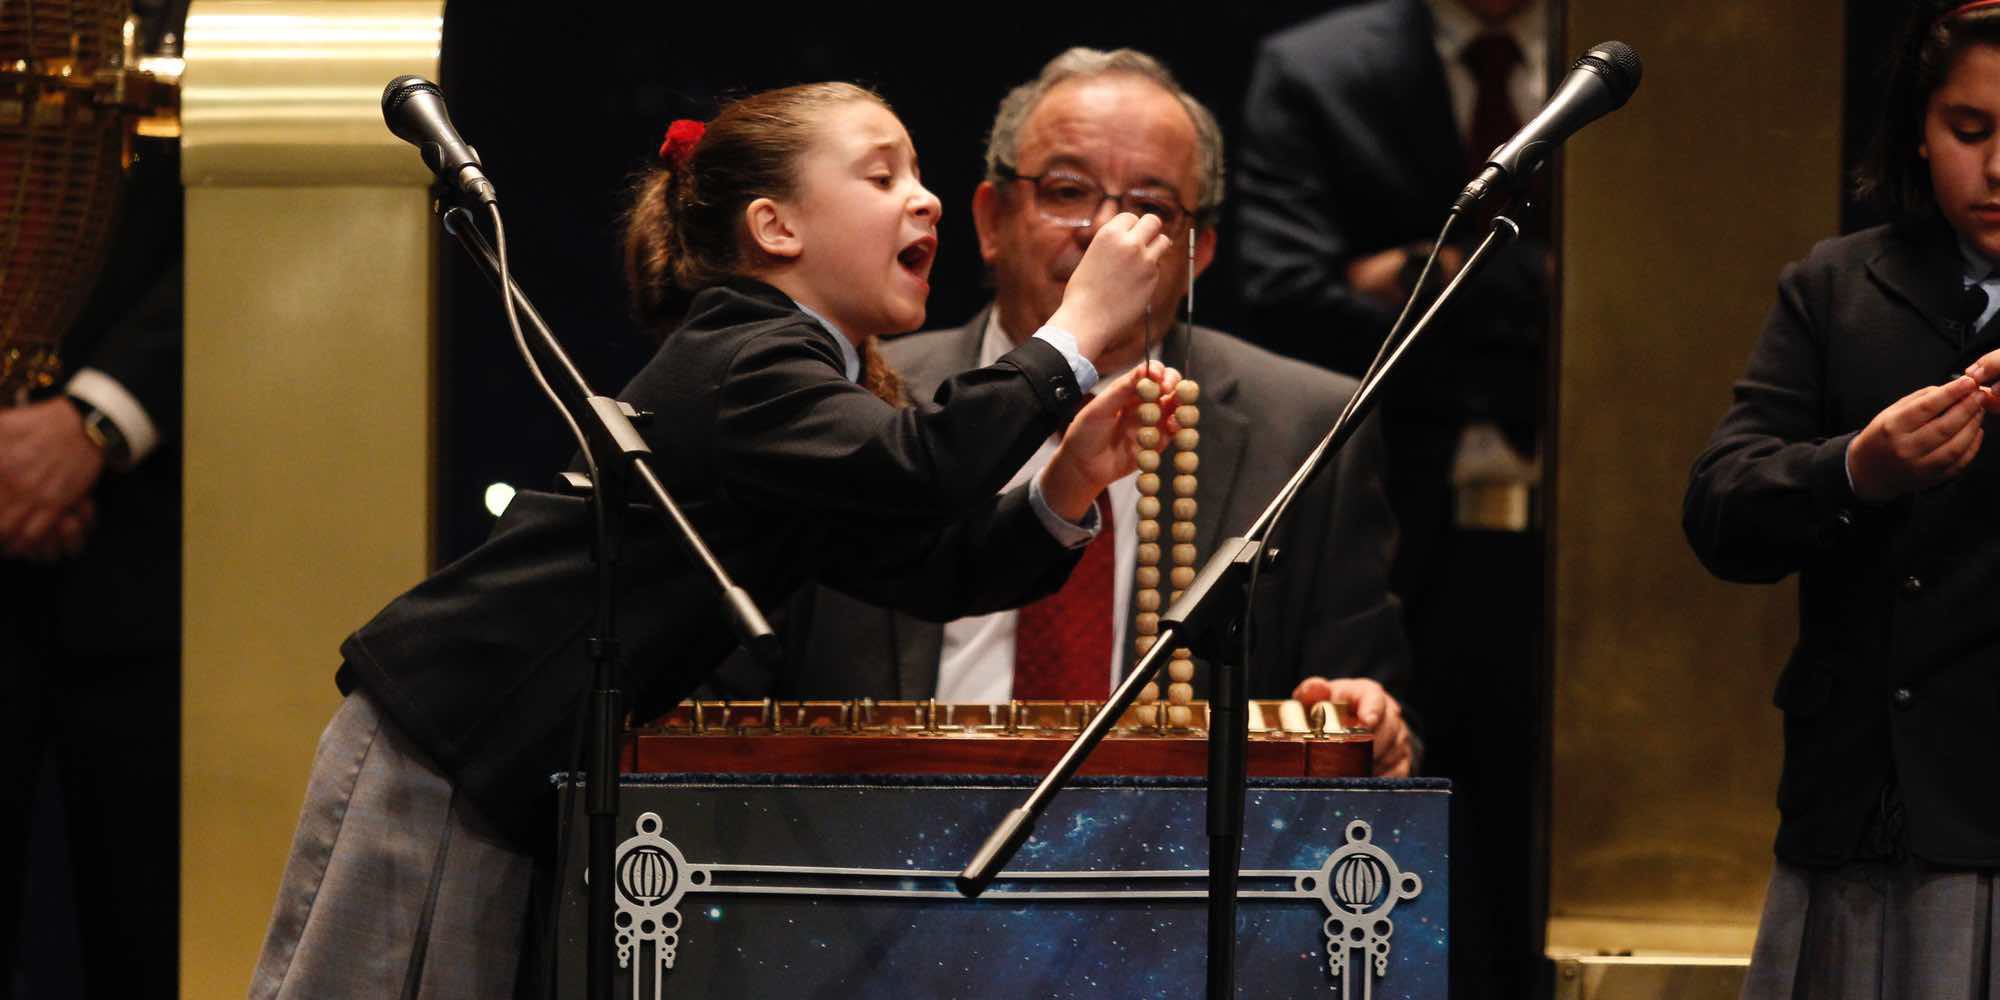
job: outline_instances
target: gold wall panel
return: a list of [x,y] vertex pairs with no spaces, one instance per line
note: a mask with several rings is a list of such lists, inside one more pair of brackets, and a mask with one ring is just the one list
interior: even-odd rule
[[437,242],[422,169],[413,150],[381,126],[378,95],[389,78],[406,71],[436,77],[439,3],[195,3],[188,19],[183,173],[187,189],[184,678],[181,967],[183,997],[243,996],[269,917],[319,733],[339,701],[331,679],[341,638],[428,570],[431,555],[433,358]]
[[1551,567],[1553,718],[1549,949],[1660,949],[1747,953],[1769,871],[1780,743],[1770,689],[1795,633],[1795,587],[1725,585],[1702,570],[1681,536],[1680,508],[1689,466],[1722,414],[1774,296],[1777,271],[1838,228],[1843,36],[1841,8],[1819,0],[1573,1],[1565,15],[1568,54],[1610,37],[1631,43],[1645,60],[1644,82],[1627,107],[1575,137],[1564,162],[1561,297]]
[[182,90],[183,173],[188,185],[426,185],[430,177],[412,148],[385,130],[379,100],[389,79],[411,72],[435,80],[442,28],[442,0],[294,0],[290,2],[235,2],[195,3],[187,19],[186,48],[189,64]]

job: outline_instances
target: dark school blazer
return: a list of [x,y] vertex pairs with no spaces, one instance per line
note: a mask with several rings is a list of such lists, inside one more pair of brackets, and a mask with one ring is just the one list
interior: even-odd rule
[[[1058,588],[1078,557],[1053,539],[1032,512],[1023,490],[996,494],[1039,444],[1071,419],[1082,396],[1061,352],[1039,341],[1023,345],[993,366],[952,379],[932,405],[895,410],[845,378],[835,336],[766,284],[737,280],[695,296],[687,319],[618,398],[655,415],[644,429],[665,484],[739,583],[765,608],[775,608],[802,584],[817,580],[921,616],[943,619],[1017,604]],[[525,491],[516,497],[487,542],[398,598],[343,643],[342,690],[365,689],[505,833],[532,848],[551,827],[547,777],[566,768],[575,719],[590,678],[584,641],[593,619],[592,534],[584,501]],[[655,515],[628,515],[618,614],[624,661],[620,683],[638,717],[678,702],[738,643],[707,582]]]
[[1784,713],[1784,766],[1777,797],[1782,821],[1774,844],[1778,858],[1798,864],[1837,864],[1855,856],[1886,787],[1899,783],[1906,810],[1906,845],[1914,855],[1942,865],[1993,866],[2000,858],[2000,567],[2000,453],[1990,446],[1954,481],[1878,506],[1861,503],[1847,485],[1844,453],[1851,438],[1881,410],[1916,389],[1945,381],[2000,342],[2000,323],[1972,333],[1962,315],[1962,260],[1950,230],[1936,219],[1868,230],[1822,243],[1780,275],[1779,293],[1729,410],[1691,471],[1683,527],[1698,557],[1717,576],[1738,582],[1775,582],[1795,572],[1800,576],[1800,638],[1776,683],[1775,703]]

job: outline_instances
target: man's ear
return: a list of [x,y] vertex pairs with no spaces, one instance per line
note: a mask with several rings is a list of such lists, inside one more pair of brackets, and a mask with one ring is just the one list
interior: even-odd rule
[[972,212],[982,260],[989,266],[993,266],[999,254],[999,243],[998,238],[1005,207],[1002,203],[1003,193],[989,180],[982,182],[975,190],[972,200]]
[[747,230],[754,246],[765,255],[785,259],[795,259],[803,253],[804,241],[793,225],[790,207],[764,196],[754,200],[745,207],[744,216]]
[[1194,274],[1198,278],[1213,261],[1216,249],[1217,232],[1214,226],[1197,229],[1195,240]]

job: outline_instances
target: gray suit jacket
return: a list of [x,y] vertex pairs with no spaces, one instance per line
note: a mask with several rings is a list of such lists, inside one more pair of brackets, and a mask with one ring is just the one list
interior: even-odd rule
[[[1397,531],[1381,485],[1382,437],[1371,418],[1332,465],[1294,502],[1276,537],[1280,562],[1259,581],[1250,685],[1254,697],[1287,697],[1298,680],[1310,675],[1374,677],[1405,702],[1410,660],[1398,602],[1386,585]],[[1276,355],[1213,329],[1195,328],[1191,343],[1183,326],[1168,337],[1165,358],[1203,385],[1196,545],[1205,558],[1221,538],[1245,530],[1324,434],[1356,386],[1354,380]],[[720,697],[923,699],[935,693],[943,625],[879,608],[827,587],[807,587],[782,609],[776,625],[787,645],[786,664],[773,675],[739,654],[719,673],[705,694]],[[883,343],[885,357],[904,377],[913,397],[928,398],[946,377],[976,367],[988,312],[983,310],[963,327],[904,335]],[[1203,692],[1204,669],[1197,674],[1197,694]]]

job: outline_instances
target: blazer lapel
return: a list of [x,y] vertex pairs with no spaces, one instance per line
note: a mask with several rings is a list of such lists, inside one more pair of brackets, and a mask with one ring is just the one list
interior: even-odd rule
[[1964,263],[1960,258],[1949,229],[1941,224],[1911,228],[1898,232],[1881,253],[1867,264],[1869,274],[1892,294],[1908,303],[1925,319],[1933,331],[1956,349],[1966,344],[1967,327],[1958,314],[1963,296]]

